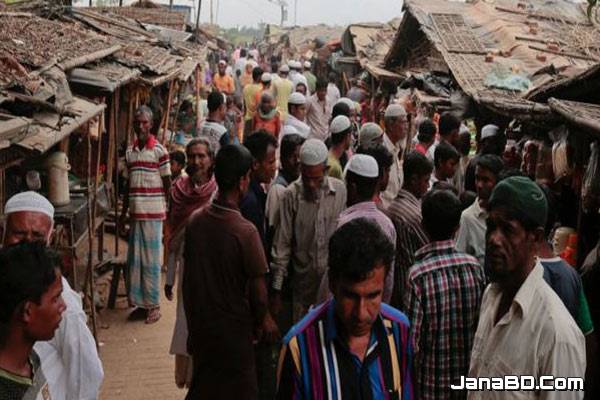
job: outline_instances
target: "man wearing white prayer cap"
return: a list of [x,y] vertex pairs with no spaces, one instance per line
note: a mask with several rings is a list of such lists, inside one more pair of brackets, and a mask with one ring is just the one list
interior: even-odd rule
[[338,115],[331,121],[330,128],[330,136],[331,144],[328,158],[329,176],[339,179],[343,179],[343,169],[346,163],[347,157],[347,152],[350,147],[352,140],[352,124],[349,118],[344,115]]
[[293,87],[293,83],[288,78],[288,74],[290,73],[290,69],[287,64],[283,64],[279,69],[279,73],[278,74],[280,79],[273,80],[272,86],[273,94],[275,98],[278,110],[284,122],[288,115],[288,102],[290,95],[294,92]]
[[406,144],[406,140],[409,128],[407,113],[402,105],[393,103],[386,108],[384,115],[385,133],[383,138],[383,142],[386,147],[393,155],[393,163],[390,172],[390,177],[388,185],[386,189],[381,195],[382,203],[386,209],[395,198],[402,187],[403,179],[402,158],[403,148]]
[[317,292],[327,265],[328,253],[328,242],[336,227],[339,214],[343,211],[346,205],[346,189],[342,181],[327,176],[327,164],[328,150],[324,143],[317,139],[308,139],[300,149],[301,178],[290,184],[286,190],[281,201],[279,213],[279,225],[275,231],[271,265],[273,294],[271,301],[271,309],[277,312],[281,309],[281,290],[285,281],[289,275],[288,268],[292,268],[294,278],[291,282],[293,323],[299,321],[306,313],[311,305],[317,303]]
[[383,143],[383,138],[384,134],[382,129],[378,124],[371,122],[366,122],[361,128],[359,132],[358,139],[358,146],[365,148],[374,144]]
[[[376,204],[377,194],[377,187],[379,180],[379,170],[377,162],[374,157],[364,154],[355,154],[350,159],[345,169],[345,179],[347,190],[347,202],[348,208],[341,213],[338,220],[337,228],[357,218],[366,218],[371,220],[379,226],[395,247],[396,241],[396,231],[393,223],[389,217],[380,210]],[[388,303],[392,296],[394,281],[394,264],[392,261],[391,268],[386,276],[383,297],[383,301]],[[319,288],[318,302],[322,302],[330,298],[329,285],[326,272]]]
[[305,61],[303,65],[304,66],[304,70],[303,74],[306,79],[308,84],[308,88],[311,93],[315,93],[317,84],[317,77],[312,73],[311,69],[312,65],[309,61]]
[[[40,358],[43,372],[47,380],[50,391],[50,398],[71,400],[80,399],[97,399],[104,374],[101,362],[98,356],[94,339],[86,323],[87,317],[82,307],[81,297],[70,286],[67,280],[62,276],[63,291],[61,295],[66,305],[59,327],[50,341],[36,343],[34,349]],[[7,246],[23,242],[41,242],[48,245],[51,237],[53,228],[54,208],[46,198],[35,192],[31,191],[16,194],[7,201],[4,211],[6,218],[3,245]]]
[[309,125],[305,123],[306,113],[306,97],[300,93],[294,92],[289,96],[288,103],[288,116],[286,120],[284,125],[290,125],[294,127],[299,132],[301,136],[306,137],[310,136],[311,130]]

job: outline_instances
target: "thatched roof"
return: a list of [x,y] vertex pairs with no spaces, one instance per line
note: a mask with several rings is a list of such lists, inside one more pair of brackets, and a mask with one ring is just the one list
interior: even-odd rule
[[119,50],[120,46],[103,37],[72,23],[52,21],[26,13],[0,13],[0,53],[2,60],[0,64],[0,87],[7,87],[13,85],[19,85],[33,92],[37,84],[42,84],[39,80],[39,73],[32,74],[33,71],[57,65],[65,70],[103,58]]
[[[600,48],[596,45],[600,38],[600,32],[589,23],[582,7],[564,0],[529,0],[525,9],[519,7],[516,1],[498,0],[491,2],[478,1],[471,3],[461,3],[442,0],[406,0],[404,16],[392,47],[385,59],[385,68],[403,72],[434,71],[451,73],[462,90],[474,99],[504,94],[519,98],[523,93],[491,88],[486,85],[486,79],[494,70],[503,70],[529,79],[534,88],[551,79],[547,71],[574,68],[587,68],[600,60]],[[493,53],[493,60],[486,62],[486,56]]]
[[582,100],[600,103],[600,63],[587,69],[572,71],[573,73],[567,75],[563,75],[540,86],[529,92],[526,97],[530,100],[543,102],[548,100],[550,97],[554,97],[566,100]]
[[548,101],[550,108],[571,124],[600,135],[600,105],[578,102],[574,101],[560,100],[551,97]]
[[179,31],[185,30],[186,21],[186,17],[185,13],[177,11],[171,11],[165,6],[159,5],[155,8],[138,7],[136,3],[131,6],[125,7],[102,7],[92,8],[96,11],[105,12],[118,15],[132,19],[142,23],[156,25]]
[[314,43],[317,40],[324,44],[334,41],[339,41],[344,31],[344,27],[330,26],[323,24],[318,25],[289,27],[281,28],[274,25],[268,25],[265,31],[264,41],[278,52],[286,52],[289,58],[296,57],[311,57],[315,48]]
[[355,57],[355,62],[359,64],[361,68],[367,69],[376,76],[394,76],[398,78],[401,77],[383,69],[383,61],[392,44],[401,20],[397,18],[385,24],[379,23],[362,23],[349,25],[341,37],[341,47],[345,55]]

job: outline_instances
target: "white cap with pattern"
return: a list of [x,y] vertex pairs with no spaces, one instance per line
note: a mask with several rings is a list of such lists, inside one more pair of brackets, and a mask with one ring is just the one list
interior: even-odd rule
[[350,158],[344,172],[350,171],[360,176],[368,178],[377,178],[379,175],[379,170],[377,162],[373,156],[362,154],[355,154]]
[[314,166],[322,164],[326,162],[328,155],[328,150],[325,144],[321,140],[315,139],[308,139],[302,146],[300,150],[300,159],[301,163],[307,166]]
[[26,192],[18,193],[10,198],[5,205],[4,213],[7,215],[12,213],[25,211],[42,213],[46,215],[52,220],[54,217],[54,207],[47,198],[33,191],[28,191]]

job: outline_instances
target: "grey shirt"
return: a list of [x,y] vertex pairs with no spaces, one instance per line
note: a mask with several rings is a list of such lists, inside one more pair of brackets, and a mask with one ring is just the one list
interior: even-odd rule
[[291,284],[294,301],[308,307],[316,302],[318,289],[327,267],[328,253],[328,242],[336,228],[339,215],[345,209],[346,201],[346,189],[343,182],[334,178],[326,177],[317,200],[313,202],[305,199],[303,186],[301,178],[290,184],[283,195],[279,211],[279,224],[276,228],[272,253],[273,259],[271,267],[274,289],[281,290],[284,281],[288,275],[288,267],[290,260],[294,275]]

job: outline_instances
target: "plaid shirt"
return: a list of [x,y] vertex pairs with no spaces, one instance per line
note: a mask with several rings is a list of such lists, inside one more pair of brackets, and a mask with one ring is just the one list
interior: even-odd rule
[[416,264],[409,269],[408,283],[409,287],[406,294],[407,314],[411,323],[411,333],[415,355],[415,388],[421,399],[466,399],[466,392],[452,391],[449,386],[460,381],[460,376],[466,376],[469,368],[470,354],[477,325],[480,305],[485,285],[485,277],[483,269],[474,257],[456,251],[454,242],[450,240],[430,243],[416,252]]

